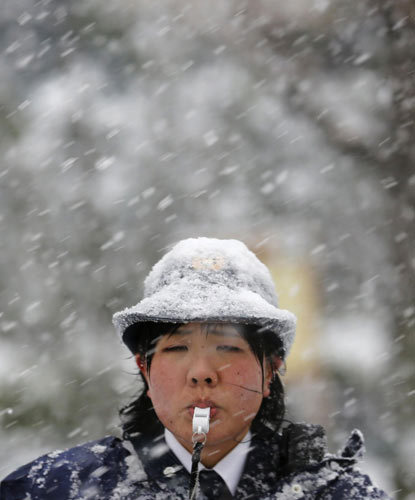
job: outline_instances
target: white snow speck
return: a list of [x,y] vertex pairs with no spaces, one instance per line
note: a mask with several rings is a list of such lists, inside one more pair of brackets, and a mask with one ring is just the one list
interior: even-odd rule
[[320,253],[326,249],[326,245],[324,244],[322,244],[317,246],[311,251],[311,255],[316,255]]
[[173,203],[173,199],[171,195],[169,195],[164,198],[158,203],[157,208],[158,210],[163,211],[169,207]]
[[216,134],[214,130],[209,130],[211,131],[206,132],[203,137],[207,146],[209,147],[214,145],[218,140],[218,136]]
[[96,454],[101,454],[105,452],[107,446],[96,444],[95,445],[91,447],[91,451]]
[[28,23],[32,18],[32,17],[28,12],[24,12],[19,16],[17,20],[19,25],[22,26]]
[[220,171],[219,175],[227,176],[232,174],[237,171],[240,167],[240,165],[236,164],[238,165],[234,165],[226,167]]

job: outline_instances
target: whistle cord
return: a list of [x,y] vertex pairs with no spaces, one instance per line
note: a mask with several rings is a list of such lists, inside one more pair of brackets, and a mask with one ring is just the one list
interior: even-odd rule
[[190,477],[189,500],[194,500],[196,497],[196,493],[198,488],[199,480],[199,473],[198,466],[200,461],[201,455],[202,450],[205,443],[196,441],[194,444],[192,456],[192,465]]

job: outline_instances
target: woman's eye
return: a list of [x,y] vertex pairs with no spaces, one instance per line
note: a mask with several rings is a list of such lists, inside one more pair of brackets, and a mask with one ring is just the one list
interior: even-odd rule
[[229,345],[221,345],[217,347],[218,350],[228,352],[242,352],[242,349],[238,348],[240,347]]
[[176,352],[185,351],[187,350],[187,346],[183,345],[175,345],[177,346],[172,346],[166,347],[162,350],[165,352]]

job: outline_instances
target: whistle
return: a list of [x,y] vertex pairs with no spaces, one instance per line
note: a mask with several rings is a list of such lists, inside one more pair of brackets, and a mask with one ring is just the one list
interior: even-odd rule
[[193,434],[204,434],[206,435],[209,431],[210,407],[205,408],[201,408],[195,407],[193,417],[192,424]]

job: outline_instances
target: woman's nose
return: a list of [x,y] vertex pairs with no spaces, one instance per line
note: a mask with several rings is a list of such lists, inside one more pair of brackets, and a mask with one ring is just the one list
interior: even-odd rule
[[212,363],[207,358],[202,356],[192,360],[191,365],[188,370],[187,379],[188,383],[193,386],[198,386],[215,387],[218,382],[218,376],[216,371]]

